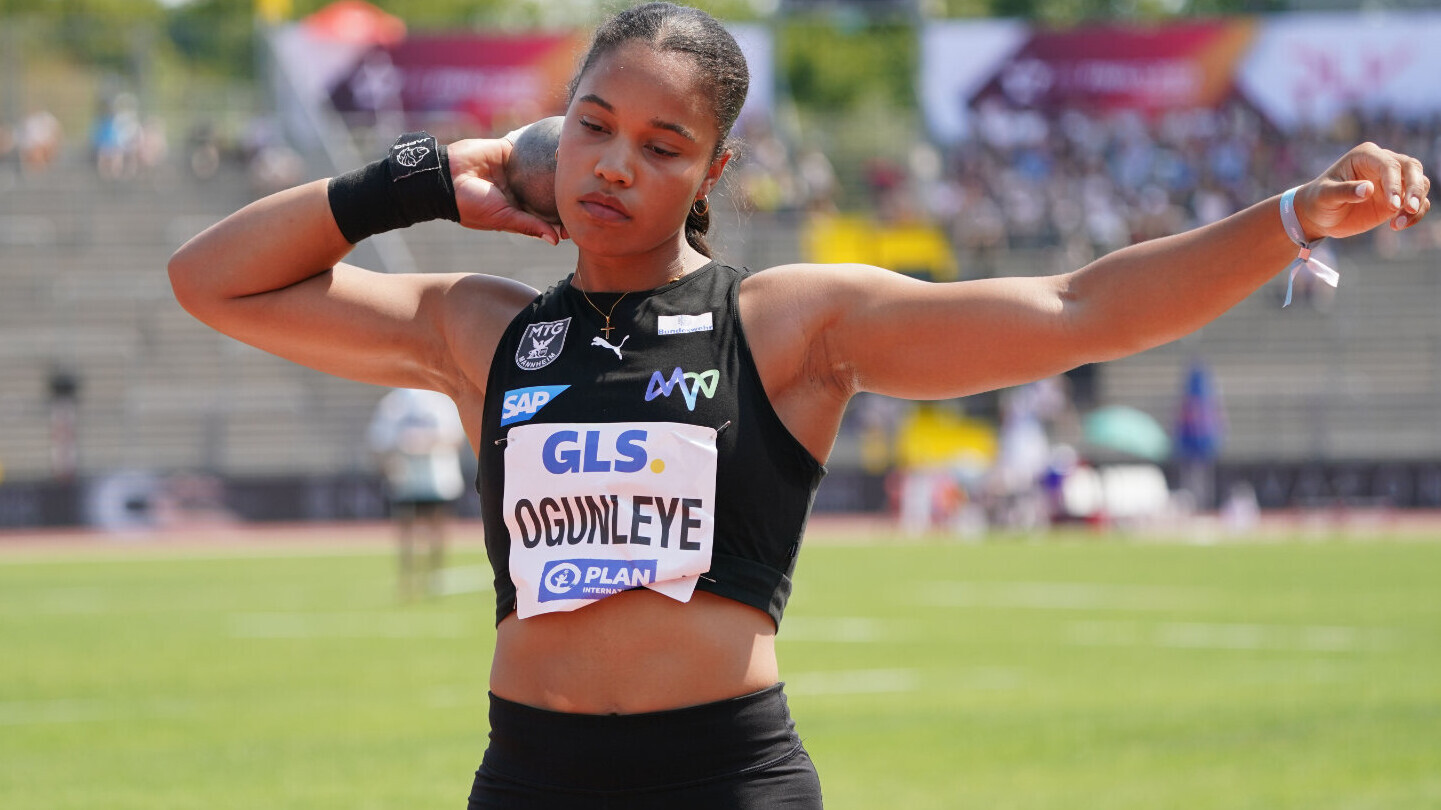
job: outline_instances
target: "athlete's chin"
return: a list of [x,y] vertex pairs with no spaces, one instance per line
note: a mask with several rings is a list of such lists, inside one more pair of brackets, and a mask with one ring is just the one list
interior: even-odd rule
[[570,238],[580,251],[599,256],[614,257],[632,256],[648,252],[652,248],[642,239],[637,239],[634,233],[618,233],[614,229],[568,228]]

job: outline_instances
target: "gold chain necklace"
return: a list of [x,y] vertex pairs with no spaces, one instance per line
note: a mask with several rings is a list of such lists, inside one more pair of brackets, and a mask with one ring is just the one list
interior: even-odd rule
[[[604,339],[609,342],[610,333],[616,328],[611,326],[611,317],[620,302],[628,295],[630,291],[625,292],[613,303],[609,313],[602,310],[590,299],[585,289],[578,288],[587,303],[599,314],[605,318],[605,325],[600,329],[604,334]],[[686,273],[682,272],[669,279],[668,283],[673,283],[683,277]],[[577,267],[576,275],[583,281],[583,277]]]
[[[613,303],[609,313],[601,310],[589,297],[585,289],[581,288],[580,290],[584,299],[597,313],[602,315],[605,319],[605,324],[601,330],[604,334],[604,339],[609,342],[610,333],[615,329],[611,325],[611,317],[618,305],[629,293],[629,291],[622,293],[620,297]],[[579,268],[577,268],[577,275],[580,276]]]

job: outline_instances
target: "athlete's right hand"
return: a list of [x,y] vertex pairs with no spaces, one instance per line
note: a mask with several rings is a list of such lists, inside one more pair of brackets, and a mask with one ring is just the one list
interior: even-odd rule
[[448,145],[448,155],[461,225],[472,229],[505,231],[538,237],[555,246],[564,236],[560,229],[514,206],[505,190],[505,161],[512,147],[509,141],[502,139],[465,139]]

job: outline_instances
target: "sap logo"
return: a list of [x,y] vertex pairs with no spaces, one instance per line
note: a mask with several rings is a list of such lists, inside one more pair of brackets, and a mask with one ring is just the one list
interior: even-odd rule
[[658,563],[654,560],[637,560],[576,559],[547,562],[542,570],[539,600],[543,602],[564,599],[598,599],[620,591],[643,586],[655,581]]
[[719,371],[714,369],[699,373],[691,372],[684,372],[677,366],[668,378],[662,376],[661,371],[655,371],[650,379],[644,401],[649,402],[659,397],[669,397],[674,389],[679,388],[690,411],[694,411],[699,393],[704,394],[708,400],[714,397],[718,382]]
[[578,472],[603,472],[634,473],[645,468],[649,457],[642,443],[648,438],[648,431],[637,429],[622,431],[614,440],[614,448],[608,447],[603,458],[601,446],[601,431],[586,431],[583,437],[575,430],[559,430],[545,440],[542,452],[542,462],[548,472],[557,475]]
[[569,385],[560,385],[556,386],[541,386],[510,390],[504,393],[500,425],[504,426],[529,420],[537,414],[539,410],[562,392],[570,387]]

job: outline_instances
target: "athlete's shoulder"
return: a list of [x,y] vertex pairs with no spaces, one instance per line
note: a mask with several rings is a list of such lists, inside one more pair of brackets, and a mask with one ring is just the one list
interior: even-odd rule
[[505,306],[522,306],[536,298],[540,293],[528,284],[506,277],[481,273],[459,273],[449,276],[452,280],[451,289],[458,295],[468,297],[484,297]]
[[848,290],[862,289],[879,276],[891,275],[890,271],[868,265],[850,264],[792,263],[774,266],[752,273],[744,279],[744,287],[749,295],[752,291],[770,294],[795,294],[812,298],[816,296]]
[[459,397],[463,392],[483,392],[491,357],[502,336],[517,316],[537,299],[538,292],[527,285],[513,279],[483,274],[453,274],[441,288],[445,344],[460,376],[451,381],[453,387],[447,392]]

